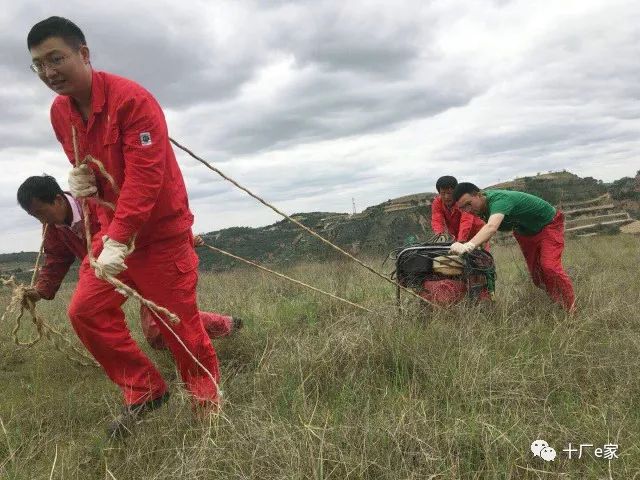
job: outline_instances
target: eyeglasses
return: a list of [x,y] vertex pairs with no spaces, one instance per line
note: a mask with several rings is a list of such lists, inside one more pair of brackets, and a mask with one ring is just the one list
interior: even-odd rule
[[40,61],[36,61],[31,64],[30,68],[33,72],[37,74],[42,74],[46,72],[46,68],[56,69],[63,65],[70,56],[58,54],[52,56],[48,59]]

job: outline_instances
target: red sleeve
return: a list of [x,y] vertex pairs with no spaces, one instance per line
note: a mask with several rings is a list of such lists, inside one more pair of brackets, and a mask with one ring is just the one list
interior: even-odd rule
[[124,162],[124,179],[118,199],[114,216],[107,233],[109,237],[121,243],[127,243],[148,219],[155,204],[162,185],[167,158],[168,133],[165,118],[159,106],[151,96],[138,95],[129,99],[123,109],[123,119],[121,127]]
[[44,263],[39,272],[35,288],[42,298],[49,300],[53,299],[69,269],[75,260],[76,256],[63,242],[55,230],[55,226],[49,225],[44,241],[44,252],[45,258]]
[[447,232],[446,225],[443,208],[444,209],[442,200],[440,196],[436,196],[433,201],[431,207],[431,227],[433,232],[438,235]]
[[474,228],[474,224],[477,224],[477,220],[479,220],[479,218],[468,212],[462,211],[461,215],[458,233],[455,239],[459,242],[466,242],[470,240],[477,232]]
[[[71,139],[72,135],[71,131],[72,127],[68,120],[64,121],[64,108],[66,108],[60,97],[57,97],[52,104],[50,111],[50,117],[55,136],[62,146],[65,153],[72,166],[75,166],[75,155],[73,151],[73,143]],[[65,132],[64,129],[68,129]]]

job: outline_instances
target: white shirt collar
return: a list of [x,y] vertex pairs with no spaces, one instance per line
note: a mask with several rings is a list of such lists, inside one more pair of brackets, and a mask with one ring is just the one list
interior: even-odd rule
[[70,227],[72,229],[78,225],[78,223],[83,221],[83,217],[81,207],[79,202],[71,195],[65,192],[65,195],[71,207],[72,211],[72,219]]

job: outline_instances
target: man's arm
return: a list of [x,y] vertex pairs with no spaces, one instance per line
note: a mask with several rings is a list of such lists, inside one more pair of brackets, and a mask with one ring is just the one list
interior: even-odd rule
[[431,207],[431,227],[433,232],[438,235],[442,234],[447,232],[445,219],[444,216],[443,203],[441,197],[437,196],[433,201]]
[[490,216],[487,222],[471,240],[465,243],[456,242],[451,245],[450,252],[459,255],[470,252],[480,245],[488,241],[497,231],[503,220],[505,215],[501,213],[495,213]]
[[458,231],[456,236],[456,240],[460,242],[465,242],[471,239],[468,237],[471,233],[474,222],[477,217],[467,212],[462,211],[461,214],[460,222]]
[[[38,278],[35,287],[35,291],[39,297],[49,300],[54,298],[63,280],[76,258],[73,252],[64,244],[55,230],[56,226],[50,225],[47,229],[44,241],[44,247],[43,252],[45,256],[45,261],[38,274]],[[38,299],[31,297],[35,300]]]
[[150,97],[138,95],[128,100],[124,108],[126,115],[121,127],[122,142],[124,158],[124,179],[118,199],[114,216],[107,233],[109,238],[122,244],[128,243],[150,216],[162,186],[167,157],[168,133],[164,116],[158,104]]
[[500,213],[495,213],[490,216],[487,222],[480,230],[469,242],[476,246],[480,245],[488,241],[498,230],[505,216],[504,214]]

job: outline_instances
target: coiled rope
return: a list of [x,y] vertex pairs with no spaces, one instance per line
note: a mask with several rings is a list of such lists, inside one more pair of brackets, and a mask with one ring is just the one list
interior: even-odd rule
[[[43,229],[43,240],[37,257],[29,287],[17,282],[14,276],[0,279],[3,285],[13,289],[10,301],[1,318],[3,322],[7,316],[19,310],[12,333],[13,342],[19,347],[30,348],[40,341],[44,337],[51,341],[56,349],[63,354],[71,361],[82,366],[98,366],[94,359],[85,352],[77,347],[58,330],[37,313],[35,302],[27,297],[27,291],[34,286],[39,267],[39,263],[44,249],[44,238],[49,225],[45,225]],[[26,310],[37,330],[37,335],[34,339],[24,342],[20,340],[18,335],[21,327],[21,321]]]

